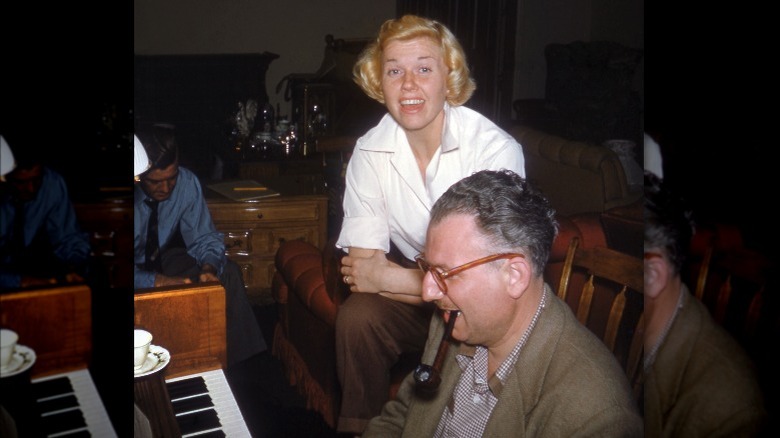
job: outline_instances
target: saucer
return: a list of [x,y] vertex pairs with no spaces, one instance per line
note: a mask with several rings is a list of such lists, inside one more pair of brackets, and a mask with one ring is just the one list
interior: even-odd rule
[[0,377],[3,378],[13,376],[21,373],[32,367],[36,359],[36,353],[30,348],[23,345],[17,344],[9,364],[5,367],[0,368]]
[[140,377],[149,375],[157,372],[165,368],[170,361],[170,354],[165,348],[154,345],[150,345],[149,352],[145,361],[139,370],[134,370],[134,377]]

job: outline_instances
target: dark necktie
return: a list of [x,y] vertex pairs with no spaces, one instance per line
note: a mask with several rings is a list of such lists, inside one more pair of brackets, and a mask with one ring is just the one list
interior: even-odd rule
[[147,200],[145,201],[152,210],[149,221],[147,233],[147,239],[145,249],[145,254],[146,258],[145,265],[145,270],[161,273],[162,271],[162,267],[160,257],[160,251],[158,233],[158,201],[154,200]]

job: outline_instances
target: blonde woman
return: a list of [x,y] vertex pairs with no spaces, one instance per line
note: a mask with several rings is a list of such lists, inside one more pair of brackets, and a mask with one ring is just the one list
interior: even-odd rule
[[[337,369],[342,389],[342,404],[337,428],[339,432],[360,434],[369,420],[379,414],[389,392],[389,371],[403,352],[423,350],[432,309],[421,302],[422,274],[413,260],[423,250],[431,207],[450,185],[479,170],[509,169],[525,177],[523,149],[511,136],[481,114],[464,106],[477,86],[470,74],[463,49],[449,29],[439,22],[416,16],[408,15],[383,23],[376,39],[361,54],[353,70],[354,79],[367,95],[385,105],[388,113],[357,142],[347,168],[343,223],[337,245],[349,254],[342,259],[341,274],[353,293],[339,308],[336,326]],[[397,259],[387,258],[392,246],[400,255]]]

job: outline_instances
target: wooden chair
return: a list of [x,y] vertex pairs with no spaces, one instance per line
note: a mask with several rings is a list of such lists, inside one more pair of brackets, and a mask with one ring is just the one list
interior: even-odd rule
[[[622,365],[633,387],[635,396],[639,396],[641,389],[641,364],[643,353],[643,294],[644,276],[642,259],[604,247],[581,248],[578,236],[574,237],[570,242],[563,268],[557,295],[571,306],[580,322],[600,337]],[[578,288],[578,298],[572,295]]]
[[716,251],[715,243],[711,243],[707,248],[699,270],[694,295],[709,308],[714,320],[732,333],[748,350],[752,347],[751,343],[759,333],[759,326],[767,313],[764,305],[771,263],[766,257],[756,252],[742,248],[725,251]]

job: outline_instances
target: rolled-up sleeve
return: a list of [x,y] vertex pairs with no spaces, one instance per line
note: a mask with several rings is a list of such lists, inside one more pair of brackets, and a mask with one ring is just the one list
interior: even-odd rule
[[372,161],[370,155],[356,147],[353,155],[348,165],[346,175],[346,184],[343,207],[345,212],[340,234],[336,244],[340,248],[356,247],[389,251],[390,233],[388,223],[387,203],[380,182],[381,175],[385,173],[383,169],[377,169],[377,161]]

